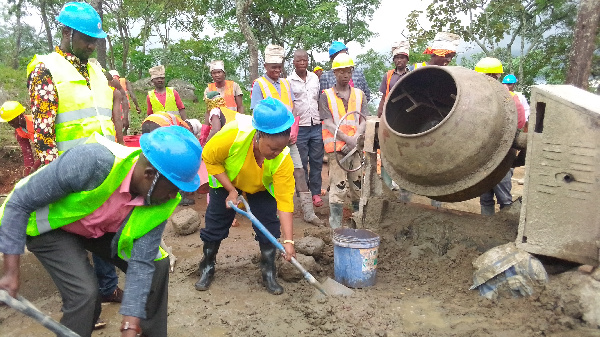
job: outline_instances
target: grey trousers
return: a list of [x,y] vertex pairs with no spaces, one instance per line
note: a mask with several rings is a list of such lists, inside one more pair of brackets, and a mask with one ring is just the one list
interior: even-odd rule
[[[63,314],[60,322],[83,337],[91,336],[94,324],[100,315],[101,307],[101,302],[96,275],[88,257],[88,251],[96,254],[125,272],[127,268],[127,262],[111,255],[111,242],[115,234],[110,232],[97,239],[90,239],[58,229],[38,236],[27,238],[27,248],[38,258],[53,280],[61,295],[63,304],[62,308]],[[146,305],[146,319],[141,321],[141,326],[145,335],[151,337],[167,337],[167,315],[168,293],[169,258],[154,262],[156,268],[153,277],[150,291]]]

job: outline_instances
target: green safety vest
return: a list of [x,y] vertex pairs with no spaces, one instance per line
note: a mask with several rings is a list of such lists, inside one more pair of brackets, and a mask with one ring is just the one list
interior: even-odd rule
[[35,55],[27,67],[28,76],[39,63],[43,63],[50,72],[59,98],[58,103],[58,109],[55,122],[55,138],[59,155],[76,145],[83,144],[95,131],[111,140],[115,141],[115,129],[112,119],[113,93],[102,70],[98,65],[88,62],[87,67],[89,75],[90,88],[86,85],[86,80],[71,63],[58,53],[54,52],[47,55]]
[[[240,171],[251,148],[254,135],[257,131],[252,126],[251,121],[251,117],[246,115],[239,115],[236,120],[226,124],[220,132],[224,132],[229,129],[238,128],[238,132],[232,146],[230,147],[228,156],[224,161],[225,172],[230,180],[233,181]],[[282,152],[276,157],[270,160],[265,159],[263,163],[263,171],[262,182],[268,192],[274,197],[273,177],[290,151],[287,145]],[[209,185],[213,188],[219,188],[223,185],[213,176],[209,176]]]
[[180,116],[179,110],[177,106],[174,94],[174,89],[170,87],[166,87],[166,97],[164,106],[158,99],[156,95],[155,90],[148,91],[148,93],[153,112],[155,113],[161,111],[171,113]]
[[[89,138],[88,143],[100,143],[111,151],[115,156],[115,160],[109,174],[101,185],[90,191],[83,191],[72,193],[57,201],[34,211],[29,218],[26,232],[28,236],[36,236],[75,222],[84,218],[92,213],[108,200],[111,195],[119,188],[123,181],[139,158],[142,149],[126,147],[110,141],[96,133]],[[178,194],[176,198],[160,205],[144,206],[135,206],[124,227],[118,242],[118,256],[126,261],[130,258],[134,240],[138,239],[168,219],[179,203],[182,197]],[[16,183],[15,190],[21,187],[33,176],[45,168],[44,166],[33,174]],[[3,216],[4,210],[7,201],[12,197],[12,191],[0,209],[0,220]],[[160,248],[156,259],[159,260],[167,256],[166,252]]]

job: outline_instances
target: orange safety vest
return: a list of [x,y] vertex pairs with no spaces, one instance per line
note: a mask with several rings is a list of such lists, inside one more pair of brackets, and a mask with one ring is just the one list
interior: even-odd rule
[[290,112],[293,111],[293,102],[291,94],[291,85],[287,79],[280,79],[281,95],[270,81],[264,77],[260,78],[256,79],[258,83],[262,93],[262,97],[265,98],[271,97],[280,100],[287,107]]
[[[332,114],[335,125],[338,125],[341,119],[347,112],[343,102],[336,94],[333,88],[323,90],[327,97],[329,110]],[[345,142],[339,140],[335,142],[336,146],[334,150],[334,137],[332,133],[324,127],[322,133],[325,150],[328,153],[341,150],[345,144]],[[358,111],[359,113],[362,105],[363,93],[360,89],[351,87],[351,91],[348,103],[348,111]],[[339,130],[349,136],[353,136],[356,134],[357,126],[357,121],[354,114],[350,114],[343,122],[340,126]]]
[[127,89],[127,82],[126,78],[120,77],[119,80],[121,86],[126,93],[129,109],[131,106],[129,92]]
[[[234,91],[234,82],[232,81],[226,80],[225,82],[224,93],[224,97],[226,105],[229,109],[238,111],[237,110],[237,104],[235,100]],[[208,86],[209,91],[218,91],[217,88],[216,83],[212,82],[214,83],[209,83]]]
[[389,70],[387,73],[386,91],[385,96],[381,99],[385,99],[389,95],[391,79],[393,74],[394,74],[395,70]]
[[181,119],[180,117],[168,112],[155,112],[147,117],[143,122],[150,121],[155,123],[162,127],[175,125],[176,126],[181,126],[189,130],[188,124]]
[[34,135],[33,120],[33,116],[31,115],[24,115],[26,122],[26,129],[25,129],[21,127],[17,128],[16,131],[19,136],[23,138],[27,138],[31,140],[33,140]]

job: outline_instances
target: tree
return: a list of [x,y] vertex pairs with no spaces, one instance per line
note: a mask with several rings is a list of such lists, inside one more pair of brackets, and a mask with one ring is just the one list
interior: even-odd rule
[[244,37],[248,46],[249,58],[249,64],[250,82],[254,81],[258,76],[258,42],[254,34],[246,17],[253,0],[236,0],[236,9],[235,13],[237,22]]
[[597,47],[596,42],[600,20],[600,1],[596,0],[581,0],[580,6],[578,12],[577,21],[574,34],[573,47],[571,50],[569,61],[569,66],[566,78],[566,82],[583,89],[587,89],[589,84],[588,80],[591,72],[593,55]]
[[550,41],[570,47],[570,38],[576,10],[576,0],[470,0],[466,1],[434,0],[426,11],[426,16],[432,23],[431,29],[424,29],[419,23],[422,12],[418,11],[411,12],[408,17],[409,37],[412,42],[421,43],[432,40],[436,32],[446,30],[459,34],[465,41],[474,43],[488,56],[496,57],[502,60],[505,65],[505,72],[517,73],[521,83],[531,83],[538,75],[534,73],[526,73],[528,59],[541,51],[546,54],[547,62],[559,60],[560,66],[552,68],[558,72],[564,72],[566,61],[566,53],[551,47]]

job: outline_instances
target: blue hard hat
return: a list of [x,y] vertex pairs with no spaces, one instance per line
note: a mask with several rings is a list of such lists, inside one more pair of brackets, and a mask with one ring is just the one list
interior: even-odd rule
[[253,111],[252,121],[252,125],[255,129],[268,134],[274,134],[282,132],[290,128],[294,122],[294,116],[282,102],[269,96],[268,98],[261,100],[255,107]]
[[502,81],[503,84],[513,84],[517,83],[517,79],[513,74],[509,74],[505,76]]
[[199,142],[190,131],[180,126],[168,126],[158,128],[151,132],[142,135],[140,139],[140,146],[144,155],[155,168],[171,182],[180,189],[186,192],[194,192],[200,187],[200,179],[198,172],[201,161],[202,148]]
[[330,57],[339,52],[343,50],[348,49],[346,45],[342,42],[338,41],[334,41],[329,48],[329,55]]
[[60,23],[91,37],[98,38],[106,38],[107,34],[102,29],[102,23],[99,15],[92,6],[84,2],[69,2],[64,5],[56,19]]

